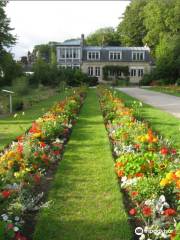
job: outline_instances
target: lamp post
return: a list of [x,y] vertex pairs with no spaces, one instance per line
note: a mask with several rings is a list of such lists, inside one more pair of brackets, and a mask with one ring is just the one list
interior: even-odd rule
[[4,92],[8,94],[9,94],[9,103],[10,107],[9,111],[10,109],[10,114],[12,114],[12,109],[13,111],[12,106],[12,94],[14,94],[14,92],[12,91],[7,90],[3,89],[2,92]]

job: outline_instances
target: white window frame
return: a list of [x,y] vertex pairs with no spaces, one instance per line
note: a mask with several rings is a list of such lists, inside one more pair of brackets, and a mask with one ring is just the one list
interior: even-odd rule
[[89,66],[88,69],[88,75],[90,76],[94,76],[94,68],[91,66]]
[[[93,61],[100,60],[100,51],[87,51],[87,60]],[[92,58],[92,55],[95,54],[95,58]],[[89,58],[89,53],[91,53],[91,58]],[[96,58],[96,53],[98,53],[98,58]]]
[[[145,52],[143,51],[132,51],[132,61],[144,61],[145,59]],[[139,59],[137,58],[138,54],[143,54],[143,59]],[[135,53],[136,55],[135,59],[133,59],[133,56]]]
[[[79,60],[81,59],[81,48],[79,47],[58,47],[58,53],[59,51],[58,56],[61,61],[63,59],[64,60],[68,59]],[[62,58],[60,53],[62,48],[63,49],[65,50],[65,57],[63,58]],[[66,49],[71,50],[71,54],[70,55],[72,56],[67,58],[66,55],[67,51],[68,50]],[[75,59],[74,56],[74,49],[78,50],[77,53],[78,51],[78,55]]]
[[95,67],[95,76],[97,77],[101,76],[101,71],[100,67]]
[[[109,60],[112,61],[118,61],[122,60],[122,51],[109,51]],[[120,59],[115,59],[115,56],[116,54],[120,54]],[[110,58],[111,54],[113,55],[113,59]]]
[[[130,67],[130,76],[133,77],[143,77],[144,73],[144,67]],[[131,75],[131,73],[132,69],[135,73],[135,75]],[[139,71],[141,71],[142,74],[139,75]]]

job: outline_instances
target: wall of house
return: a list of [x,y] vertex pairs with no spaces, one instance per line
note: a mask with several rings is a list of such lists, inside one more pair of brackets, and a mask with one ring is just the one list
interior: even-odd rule
[[[130,70],[132,68],[137,69],[142,68],[144,70],[144,74],[150,73],[151,69],[151,65],[147,62],[108,62],[110,61],[106,62],[92,61],[94,62],[88,61],[83,61],[81,65],[81,68],[83,72],[88,74],[88,67],[93,67],[94,75],[95,77],[95,67],[100,67],[100,74],[99,81],[103,81],[103,75],[102,68],[107,65],[124,66],[128,66]],[[133,83],[139,83],[142,77],[134,76],[130,76],[130,82]]]

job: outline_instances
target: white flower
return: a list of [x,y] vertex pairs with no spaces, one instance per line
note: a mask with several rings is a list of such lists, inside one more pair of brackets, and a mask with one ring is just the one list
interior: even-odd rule
[[164,195],[161,195],[159,199],[159,202],[164,203],[166,200]]
[[15,226],[13,229],[16,233],[17,232],[19,231],[19,228]]
[[164,231],[161,235],[161,237],[166,238],[164,239],[168,238],[168,236]]
[[15,218],[15,221],[19,221],[20,219],[17,215]]
[[125,177],[124,175],[121,179],[122,182],[125,182],[127,179],[126,175]]
[[140,240],[144,240],[145,239],[145,235],[143,233],[139,239]]
[[7,214],[3,214],[1,215],[4,221],[7,221],[8,219],[8,215]]

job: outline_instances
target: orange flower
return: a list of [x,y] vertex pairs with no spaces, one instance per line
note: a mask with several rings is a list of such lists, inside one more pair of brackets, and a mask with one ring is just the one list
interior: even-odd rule
[[124,171],[122,170],[121,170],[117,171],[117,173],[118,177],[122,177],[124,175]]
[[131,191],[131,196],[135,198],[137,195],[138,197],[138,192],[137,191],[133,191],[132,193]]

